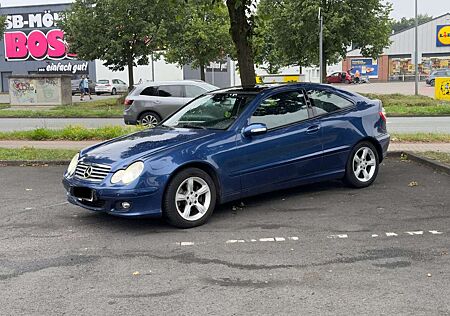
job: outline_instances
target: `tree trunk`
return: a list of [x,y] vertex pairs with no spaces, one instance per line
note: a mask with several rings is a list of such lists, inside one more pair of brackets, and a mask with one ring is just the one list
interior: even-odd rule
[[205,67],[206,66],[202,65],[200,67],[200,76],[201,78],[200,77],[201,80],[206,82]]
[[129,86],[128,88],[130,92],[133,88],[134,84],[134,75],[133,70],[134,64],[133,59],[134,58],[130,57],[128,59],[128,76]]
[[246,9],[246,4],[247,0],[226,0],[230,18],[231,28],[230,30],[233,41],[236,47],[241,82],[242,86],[253,86],[256,82],[256,75],[254,67],[254,59],[252,46],[250,41],[252,34],[251,26],[247,20]]

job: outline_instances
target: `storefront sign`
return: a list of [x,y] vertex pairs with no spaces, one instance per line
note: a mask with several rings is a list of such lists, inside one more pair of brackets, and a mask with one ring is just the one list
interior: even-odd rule
[[58,63],[54,62],[52,63],[48,63],[47,67],[42,67],[38,69],[39,74],[40,73],[53,74],[89,74],[88,62],[78,62],[80,63],[73,62],[63,63],[59,62]]
[[358,72],[364,77],[374,78],[378,78],[378,65],[377,60],[370,58],[358,58],[356,59],[351,59],[350,66],[351,70],[350,72],[354,75]]
[[450,46],[450,25],[438,25],[437,28],[437,33],[436,44],[438,47],[449,46]]
[[439,100],[449,100],[450,102],[450,78],[435,78],[435,98]]
[[68,58],[74,58],[76,55],[68,53],[68,46],[64,39],[64,32],[56,27],[56,23],[59,18],[58,12],[52,13],[49,10],[42,13],[36,13],[13,15],[8,15],[6,21],[6,30],[4,34],[5,57],[7,61],[40,60],[60,60]]

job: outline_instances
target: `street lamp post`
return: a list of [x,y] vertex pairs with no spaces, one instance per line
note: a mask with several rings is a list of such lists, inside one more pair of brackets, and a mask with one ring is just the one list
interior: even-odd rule
[[417,95],[419,94],[418,87],[419,83],[419,79],[418,54],[418,0],[415,0],[415,95]]

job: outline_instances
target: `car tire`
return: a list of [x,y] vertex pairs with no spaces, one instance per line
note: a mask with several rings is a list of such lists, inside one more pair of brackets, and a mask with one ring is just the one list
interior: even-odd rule
[[145,112],[140,115],[139,117],[138,124],[139,124],[146,127],[152,128],[154,127],[161,122],[161,118],[157,113],[148,111],[150,112]]
[[351,81],[347,79],[345,80],[345,84],[351,84]]
[[215,207],[217,198],[216,193],[216,188],[214,182],[207,172],[197,168],[188,168],[179,172],[172,178],[167,187],[163,199],[163,217],[172,225],[179,228],[190,228],[202,225],[209,219]]
[[113,88],[111,92],[111,95],[116,95],[117,93],[117,92],[116,88]]
[[350,186],[356,188],[362,188],[370,186],[375,180],[377,176],[379,168],[379,158],[377,150],[371,142],[364,141],[357,144],[350,153],[346,166],[346,170],[344,180],[345,183]]
[[99,96],[102,94],[97,92],[96,95]]
[[430,82],[430,86],[434,87],[435,85],[435,80],[431,80]]

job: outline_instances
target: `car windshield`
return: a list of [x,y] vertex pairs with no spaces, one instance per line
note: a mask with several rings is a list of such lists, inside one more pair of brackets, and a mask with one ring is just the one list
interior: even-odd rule
[[108,84],[109,82],[109,80],[99,80],[98,83],[101,84]]
[[202,128],[219,129],[224,130],[231,126],[231,125],[250,102],[255,98],[256,94],[218,93],[216,94],[208,94],[196,99],[187,105],[163,123],[163,126],[178,128]]

